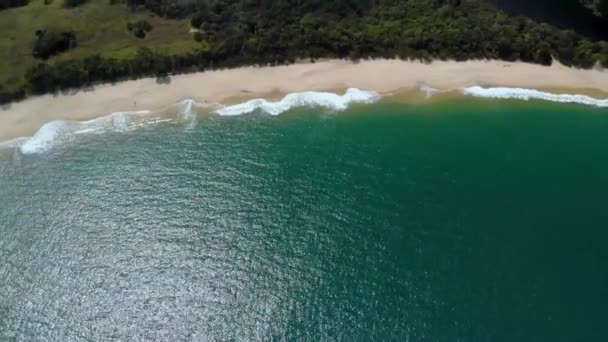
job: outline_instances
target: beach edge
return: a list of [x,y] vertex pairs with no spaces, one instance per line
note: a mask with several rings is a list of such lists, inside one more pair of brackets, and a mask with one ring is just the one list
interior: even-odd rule
[[175,75],[162,82],[154,78],[147,78],[100,85],[91,88],[53,95],[36,96],[3,107],[0,111],[0,142],[32,135],[45,123],[55,120],[79,121],[92,119],[116,112],[148,110],[159,110],[188,99],[204,104],[213,105],[238,103],[257,98],[278,99],[287,94],[308,91],[320,91],[339,92],[351,87],[378,92],[381,96],[388,96],[407,91],[418,90],[427,95],[432,95],[433,91],[443,92],[460,90],[474,86],[523,88],[540,90],[549,89],[575,95],[586,95],[597,98],[608,98],[608,72],[594,69],[588,70],[571,68],[555,63],[549,67],[519,62],[509,62],[489,60],[477,60],[461,62],[449,61],[438,61],[430,63],[385,59],[366,60],[357,62],[336,59],[319,61],[315,63],[298,63],[289,65],[261,67],[248,67]]

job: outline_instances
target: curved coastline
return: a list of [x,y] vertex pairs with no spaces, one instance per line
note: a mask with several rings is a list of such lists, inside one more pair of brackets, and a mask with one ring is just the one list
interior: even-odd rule
[[[192,111],[193,106],[212,108],[218,115],[238,115],[258,109],[276,115],[293,107],[310,105],[343,110],[352,102],[371,103],[382,96],[394,94],[405,89],[418,89],[427,99],[437,92],[458,91],[464,95],[491,98],[537,99],[558,102],[578,103],[600,107],[608,107],[608,87],[608,71],[572,69],[558,64],[548,67],[518,62],[513,63],[498,61],[436,62],[426,63],[395,60],[367,60],[356,63],[342,60],[327,60],[314,63],[302,63],[285,66],[267,67],[249,67],[172,76],[169,84],[152,78],[121,82],[114,85],[100,85],[91,90],[68,94],[37,96],[0,109],[0,146],[20,146],[23,153],[45,150],[48,143],[30,146],[33,142],[52,141],[57,133],[69,126],[70,132],[77,134],[100,130],[101,125],[109,125],[118,129],[125,129],[124,118],[133,114],[147,114],[176,103],[183,118],[192,121],[195,117]],[[286,96],[277,102],[269,102],[267,94],[281,94]],[[569,94],[558,94],[535,89],[561,88]],[[349,87],[360,88],[347,90],[342,96],[336,94]],[[155,117],[144,120],[156,122],[163,119]],[[233,104],[227,107],[219,103]],[[237,98],[237,103],[230,103]]]
[[[167,108],[168,112],[176,112],[177,116],[168,115],[162,111],[156,112],[147,110],[127,112],[117,112],[94,119],[85,121],[63,120],[55,120],[45,123],[32,137],[22,137],[10,140],[4,143],[0,142],[0,147],[11,148],[18,148],[22,154],[37,154],[46,152],[57,145],[69,140],[78,135],[103,133],[109,131],[130,131],[138,128],[163,122],[175,121],[189,124],[189,128],[193,126],[197,119],[195,108],[209,108],[209,104],[199,103],[192,99],[186,99]],[[222,116],[237,116],[261,110],[271,115],[278,115],[293,108],[304,107],[321,107],[337,111],[346,110],[352,103],[372,103],[380,99],[380,95],[372,91],[366,91],[349,87],[343,95],[327,92],[315,92],[311,91],[287,94],[282,100],[274,102],[259,98],[233,105],[213,105],[212,113]]]

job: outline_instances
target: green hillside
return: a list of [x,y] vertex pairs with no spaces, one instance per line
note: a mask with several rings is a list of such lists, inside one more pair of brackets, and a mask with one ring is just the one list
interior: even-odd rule
[[[139,47],[148,46],[164,51],[175,53],[190,51],[199,45],[193,39],[189,32],[190,26],[189,20],[166,20],[147,10],[132,11],[123,3],[112,4],[107,0],[93,0],[74,8],[64,8],[62,0],[56,0],[46,6],[44,0],[31,0],[27,6],[0,11],[0,51],[0,84],[8,85],[21,81],[27,70],[40,61],[33,57],[32,51],[36,38],[35,31],[50,27],[74,31],[77,37],[78,47],[48,59],[50,63],[61,60],[79,59],[94,54],[99,54],[105,57],[127,58],[133,56]],[[135,37],[127,28],[127,22],[144,19],[149,21],[154,29],[143,39]]]

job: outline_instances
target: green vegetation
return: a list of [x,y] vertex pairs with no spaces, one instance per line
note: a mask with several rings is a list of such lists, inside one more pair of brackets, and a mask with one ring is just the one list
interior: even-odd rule
[[40,30],[36,31],[37,40],[34,44],[33,53],[34,57],[44,59],[46,59],[53,55],[66,51],[69,49],[76,47],[76,38],[73,32],[63,32],[52,29]]
[[65,8],[66,7],[74,7],[82,5],[88,1],[89,0],[63,0]]
[[599,14],[607,18],[608,18],[608,0],[598,0],[596,4],[596,8]]
[[16,7],[26,6],[27,5],[29,1],[27,0],[0,0],[0,10]]
[[596,14],[608,18],[608,0],[579,0],[582,4],[586,6],[595,11]]
[[[76,33],[77,47],[50,57],[44,63],[53,64],[64,61],[81,61],[90,56],[98,55],[103,58],[118,60],[128,60],[135,56],[139,48],[148,46],[156,51],[164,53],[182,54],[194,51],[200,44],[193,40],[192,35],[188,32],[190,28],[189,20],[166,20],[145,9],[132,12],[122,1],[112,6],[109,0],[90,0],[84,5],[73,8],[65,8],[62,1],[54,1],[46,6],[45,0],[31,0],[27,6],[0,11],[0,82],[5,92],[16,93],[20,89],[25,89],[27,93],[32,92],[25,76],[27,71],[42,61],[33,56],[33,48],[37,38],[35,34],[37,30],[51,29],[59,31]],[[154,28],[143,40],[136,37],[126,29],[127,23],[146,19]]]
[[136,37],[141,38],[145,38],[146,34],[146,33],[151,31],[153,27],[152,26],[148,21],[144,20],[138,20],[140,21],[131,22],[127,23],[127,29],[135,35]]
[[132,9],[136,9],[140,7],[146,8],[159,15],[166,18],[184,18],[190,14],[196,8],[196,4],[204,1],[196,0],[127,0],[128,6]]
[[[566,65],[587,68],[599,62],[608,68],[608,43],[590,41],[577,33],[534,22],[524,17],[511,17],[494,7],[491,0],[251,0],[90,0],[72,10],[53,3],[45,7],[42,1],[33,1],[27,6],[0,13],[0,31],[9,33],[0,39],[0,84],[4,84],[5,99],[12,94],[50,92],[99,82],[250,64],[274,64],[289,63],[301,58],[337,57],[354,59],[376,57],[427,60],[438,59],[490,59],[515,60],[548,65],[555,59]],[[53,51],[43,63],[34,59],[31,48],[37,42],[30,39],[37,30],[52,32],[73,32],[78,38],[78,47],[71,49]]]
[[0,104],[4,104],[9,102],[11,101],[23,99],[25,96],[25,89],[21,88],[22,89],[5,89],[1,84],[0,86]]

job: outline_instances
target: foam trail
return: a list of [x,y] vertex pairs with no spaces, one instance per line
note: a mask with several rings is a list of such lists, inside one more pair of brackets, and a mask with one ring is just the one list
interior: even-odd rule
[[235,116],[250,113],[259,109],[271,115],[278,115],[293,108],[306,106],[315,107],[321,107],[341,111],[347,109],[350,103],[372,103],[378,100],[380,96],[375,92],[361,90],[354,88],[349,88],[344,95],[338,95],[333,93],[323,92],[308,92],[292,93],[285,96],[282,100],[275,102],[271,102],[264,99],[255,99],[240,104],[224,107],[214,111],[221,116]]
[[119,112],[111,115],[112,119],[112,126],[119,130],[124,131],[128,129],[130,122],[130,118],[125,114],[127,113]]
[[196,125],[197,121],[196,115],[194,113],[192,109],[194,105],[196,105],[195,101],[191,99],[186,99],[179,103],[178,108],[182,115],[184,120],[188,122],[187,128],[189,129],[193,129]]
[[187,99],[180,102],[178,107],[184,118],[188,120],[192,119],[194,115],[193,116],[192,108],[195,103],[195,101],[191,99]]
[[438,89],[436,89],[427,85],[422,85],[421,87],[420,85],[420,90],[424,93],[427,99],[429,99],[435,94],[439,92]]
[[19,147],[29,139],[31,139],[27,137],[19,137],[21,138],[16,138],[11,140],[0,142],[0,149],[9,148],[15,148]]
[[87,121],[77,122],[77,124],[85,128],[95,128],[111,126],[117,130],[126,129],[128,128],[131,122],[131,117],[138,116],[143,116],[151,114],[151,111],[147,110],[141,110],[143,111],[123,112],[115,112],[108,115],[89,120]]
[[466,95],[488,98],[503,99],[512,99],[529,100],[534,99],[562,103],[575,103],[599,107],[608,107],[608,99],[597,99],[584,95],[554,94],[531,89],[499,87],[485,88],[478,86],[474,86],[463,89],[463,93]]

